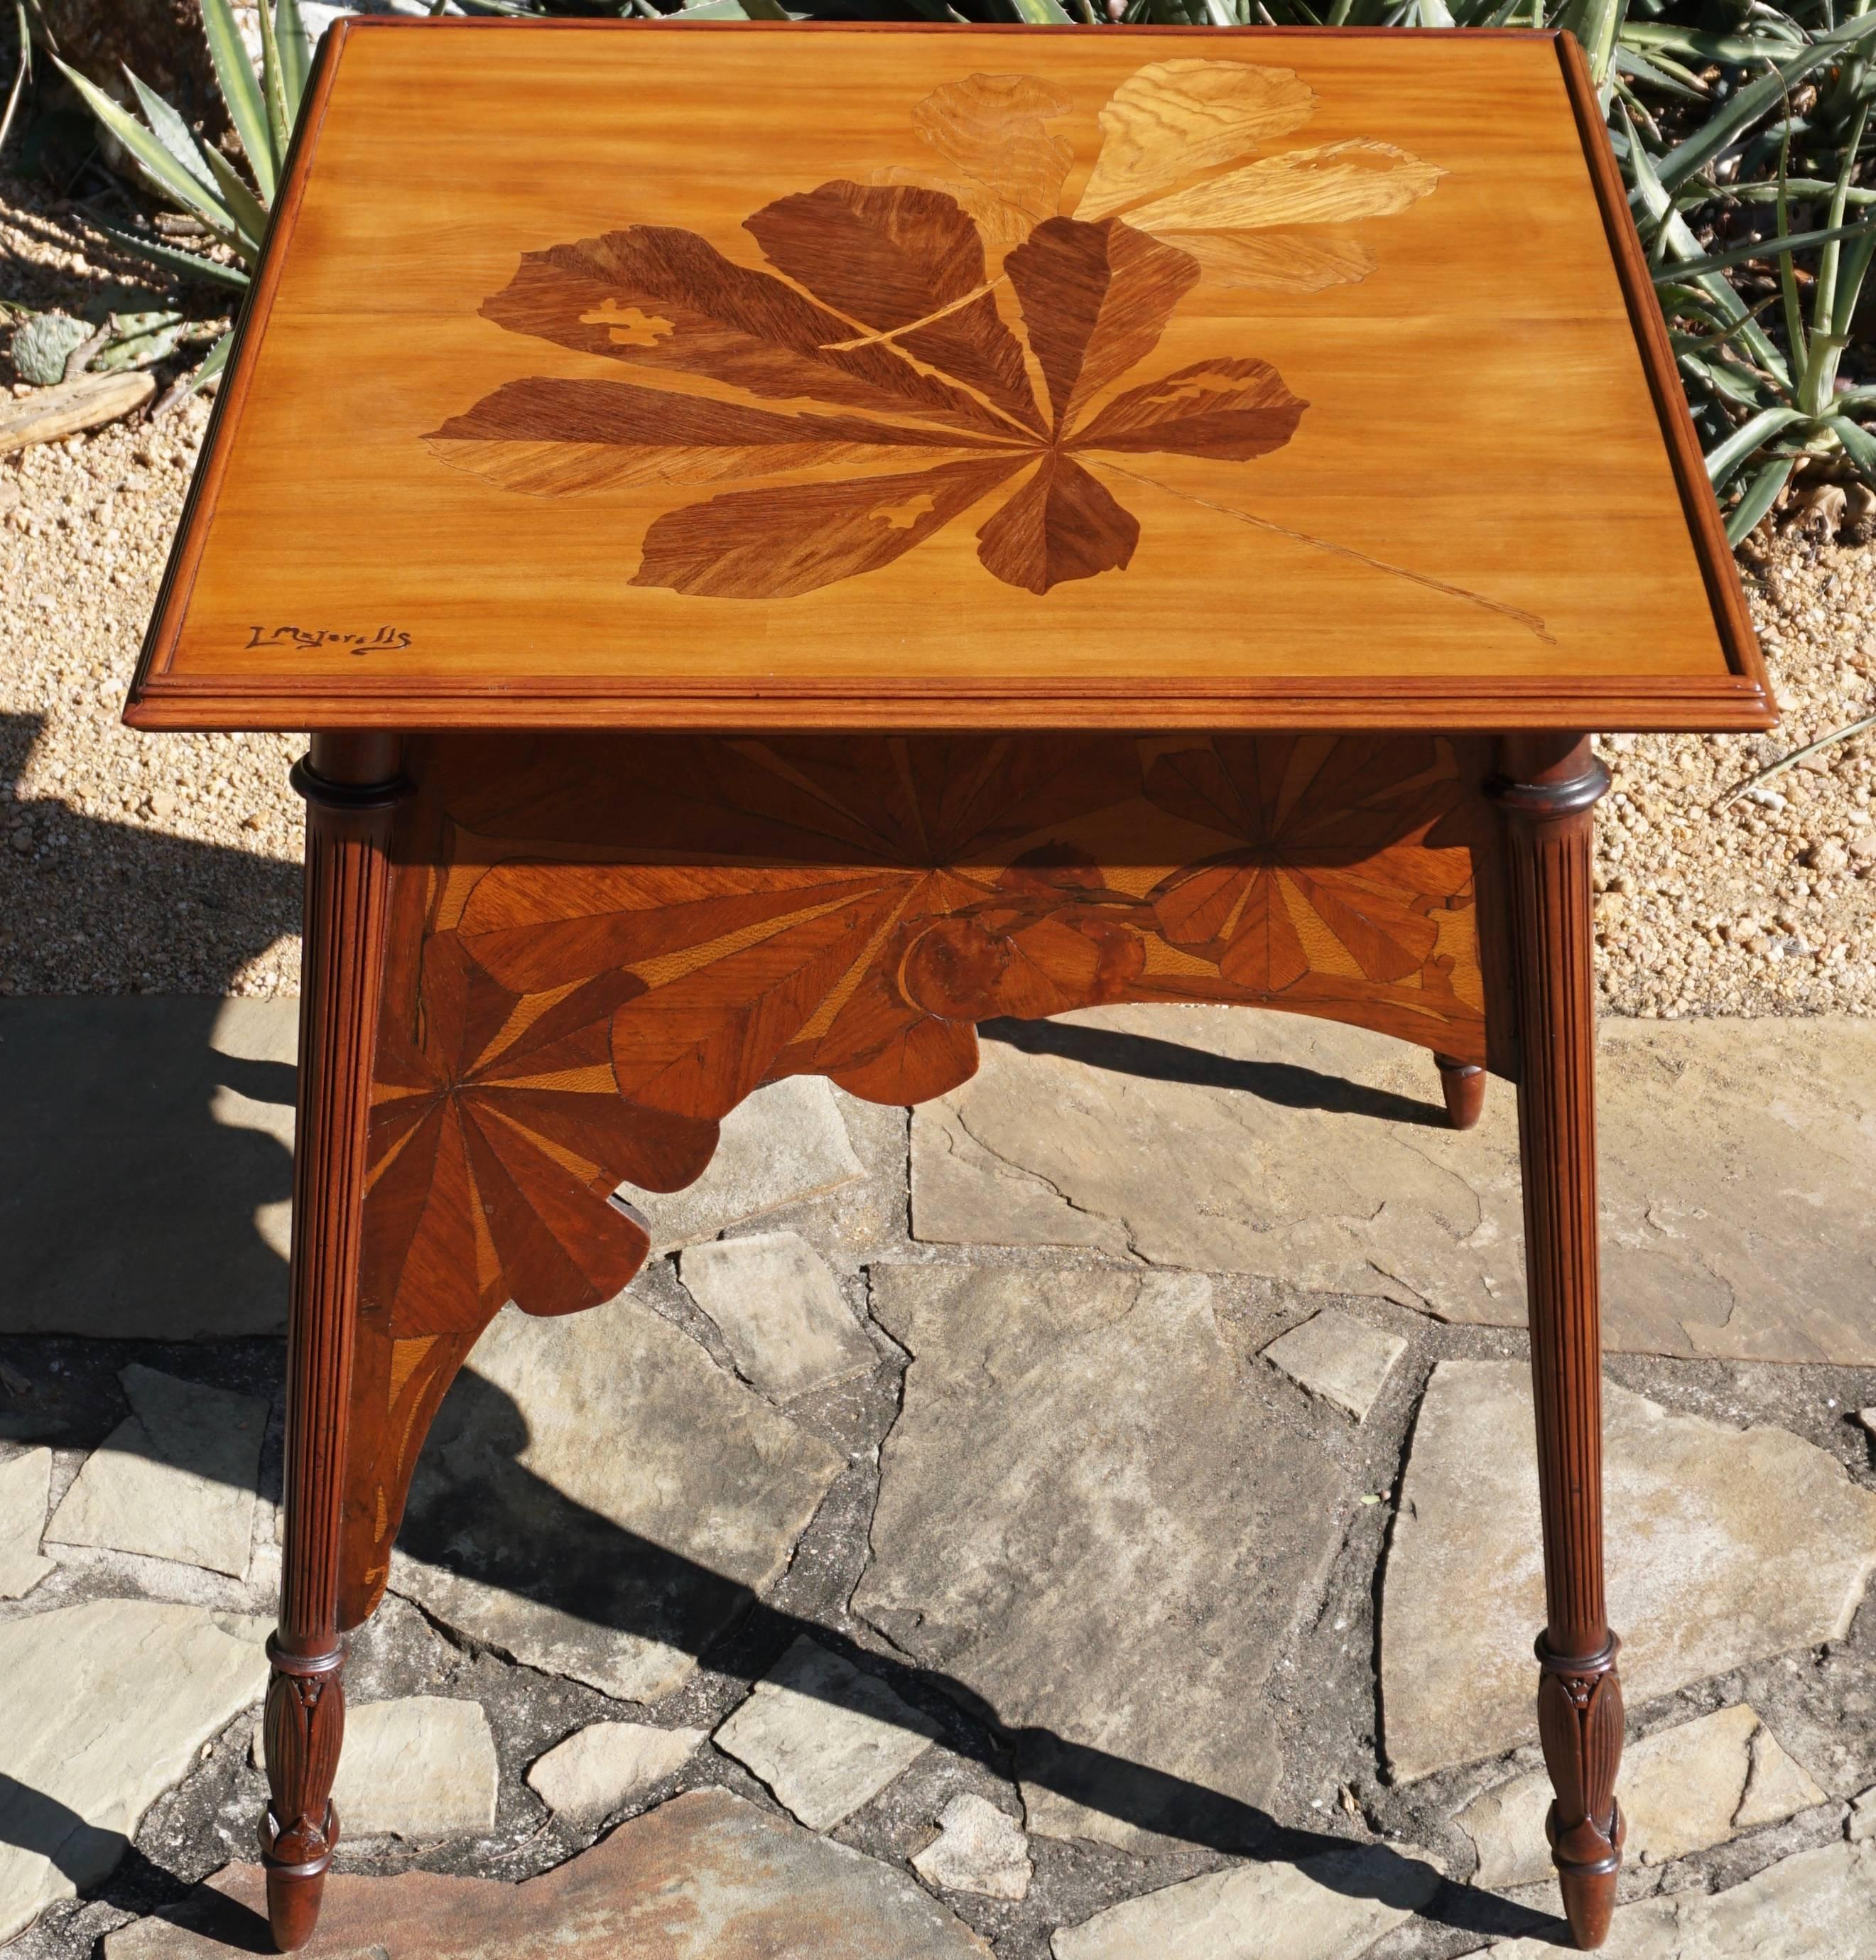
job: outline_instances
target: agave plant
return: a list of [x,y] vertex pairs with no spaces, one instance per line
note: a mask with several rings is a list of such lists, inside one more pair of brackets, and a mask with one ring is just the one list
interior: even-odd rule
[[[227,0],[201,0],[203,23],[217,82],[253,177],[251,184],[215,147],[199,143],[175,107],[132,74],[128,76],[142,119],[62,62],[59,65],[106,130],[123,147],[153,189],[197,221],[232,257],[233,262],[107,226],[100,227],[121,247],[186,275],[245,291],[254,269],[310,66],[310,40],[297,0],[277,0],[259,8],[262,46],[261,73],[255,75]],[[222,334],[189,380],[189,388],[199,387],[225,364],[232,332]]]

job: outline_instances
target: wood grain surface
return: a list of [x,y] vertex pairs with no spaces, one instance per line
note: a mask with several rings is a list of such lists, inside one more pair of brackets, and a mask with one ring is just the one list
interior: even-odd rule
[[647,1228],[610,1195],[622,1180],[660,1192],[682,1188],[708,1165],[723,1117],[762,1083],[812,1072],[867,1099],[903,1105],[942,1094],[975,1072],[978,1022],[1122,1002],[1241,1003],[1280,1007],[1372,1027],[1430,1048],[1450,1066],[1512,1067],[1496,882],[1498,826],[1483,793],[1489,745],[1433,736],[628,737],[436,736],[406,745],[415,794],[399,814],[373,1102],[346,1483],[342,1623],[357,1624],[382,1589],[412,1468],[440,1398],[486,1321],[509,1299],[537,1315],[571,1312],[613,1296],[647,1255]]
[[1571,44],[1549,34],[1015,30],[364,20],[332,31],[134,695],[130,718],[145,727],[1758,727],[1769,720],[1762,674],[1640,263]]

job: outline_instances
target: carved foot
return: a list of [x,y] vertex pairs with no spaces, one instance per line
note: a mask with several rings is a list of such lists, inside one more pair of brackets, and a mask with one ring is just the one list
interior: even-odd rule
[[291,1952],[310,1940],[318,1918],[324,1878],[339,1837],[338,1817],[329,1796],[343,1735],[342,1648],[313,1656],[288,1654],[270,1637],[267,1650],[272,1670],[263,1720],[271,1800],[259,1822],[259,1838],[266,1874],[270,1929],[278,1950]]
[[1553,1654],[1540,1637],[1537,1650],[1541,1670],[1537,1706],[1541,1739],[1556,1798],[1547,1821],[1547,1831],[1559,1875],[1565,1911],[1576,1945],[1585,1951],[1600,1947],[1609,1933],[1625,1831],[1614,1790],[1623,1739],[1623,1707],[1615,1661],[1620,1642],[1612,1634],[1600,1653],[1579,1658]]
[[1463,1062],[1444,1055],[1436,1055],[1445,1102],[1452,1127],[1459,1130],[1470,1129],[1479,1122],[1482,1113],[1487,1074],[1481,1065]]

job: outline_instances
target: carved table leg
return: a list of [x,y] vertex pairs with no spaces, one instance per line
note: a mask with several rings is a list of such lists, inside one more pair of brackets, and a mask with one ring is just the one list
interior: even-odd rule
[[1475,1126],[1482,1115],[1487,1073],[1482,1064],[1464,1062],[1443,1055],[1434,1057],[1439,1069],[1442,1093],[1451,1126],[1462,1131]]
[[1547,1825],[1569,1927],[1579,1948],[1599,1946],[1609,1930],[1624,1828],[1614,1791],[1623,1743],[1623,1706],[1615,1661],[1618,1643],[1607,1624],[1603,1570],[1598,1248],[1594,1124],[1594,1039],[1591,865],[1591,809],[1609,783],[1586,738],[1535,736],[1506,739],[1492,794],[1506,819],[1510,918],[1521,1045],[1518,1099],[1531,1333],[1548,1621],[1537,1642],[1539,1733],[1556,1796]]
[[339,1528],[371,1073],[390,883],[386,847],[402,784],[396,778],[397,741],[385,736],[315,737],[310,756],[294,770],[294,784],[308,800],[304,926],[287,1379],[285,1556],[278,1628],[268,1646],[272,1669],[263,1721],[271,1800],[259,1827],[272,1937],[283,1952],[303,1946],[313,1933],[339,1825],[329,1800],[343,1731],[342,1652],[336,1629]]

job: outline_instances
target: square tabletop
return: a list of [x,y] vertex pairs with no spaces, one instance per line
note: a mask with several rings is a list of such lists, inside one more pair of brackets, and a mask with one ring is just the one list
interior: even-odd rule
[[1555,33],[534,23],[343,18],[329,30],[130,703],[132,724],[151,728],[1343,726],[1749,729],[1772,719],[1762,666],[1580,53]]

